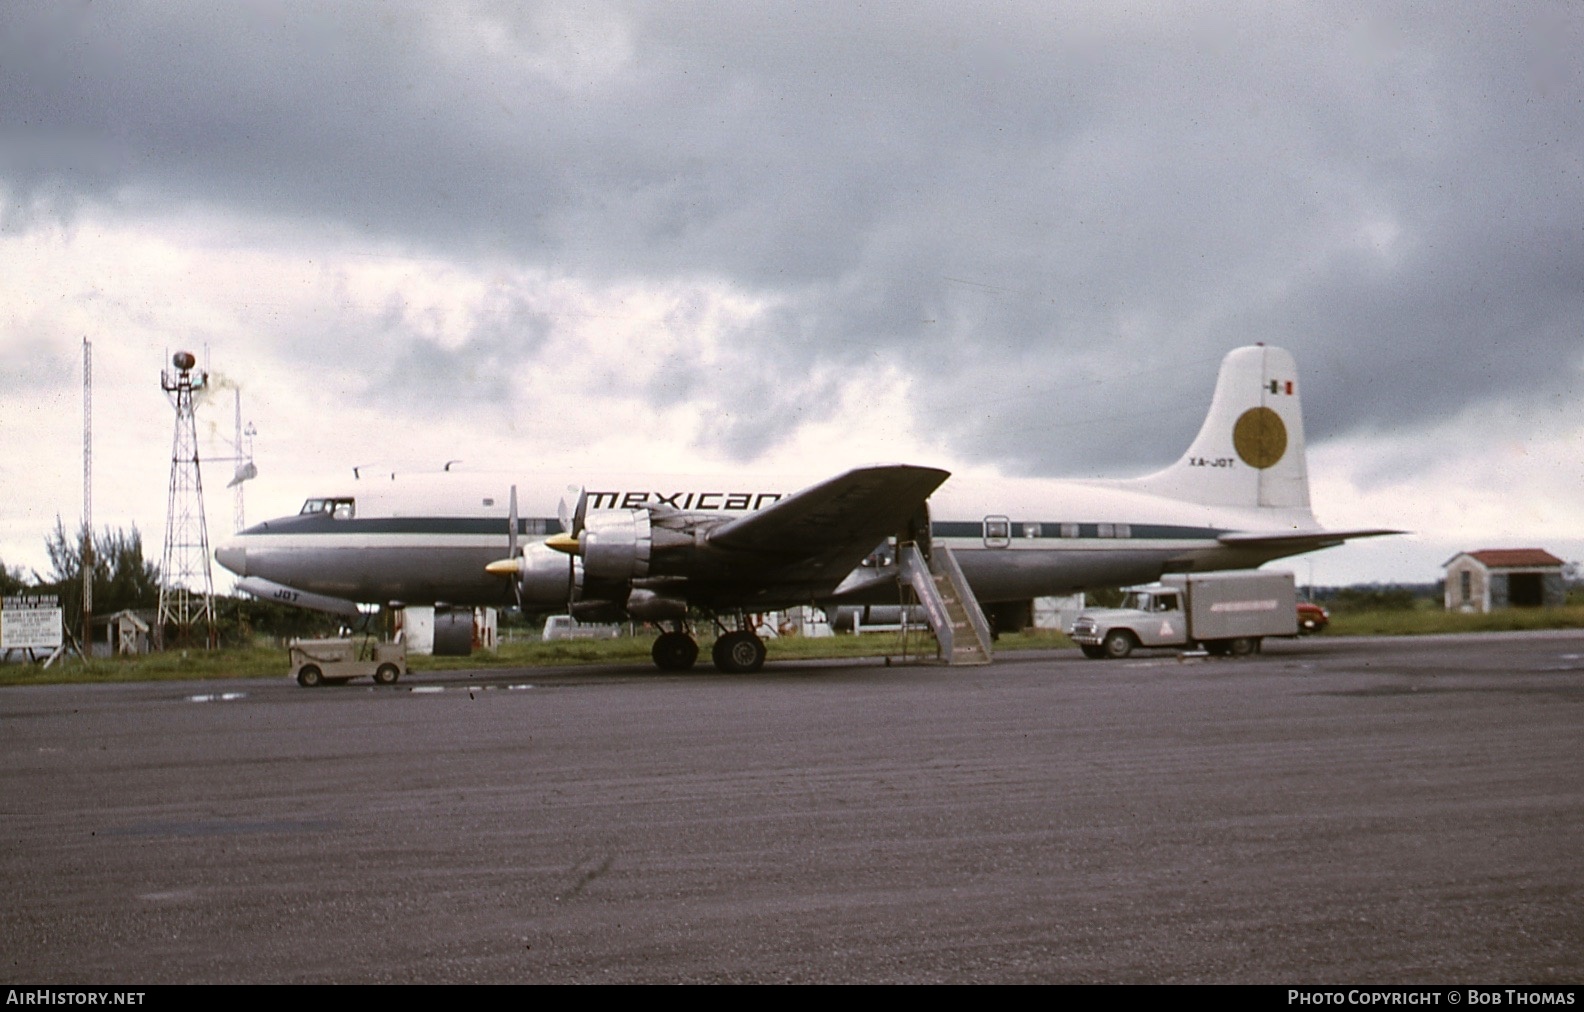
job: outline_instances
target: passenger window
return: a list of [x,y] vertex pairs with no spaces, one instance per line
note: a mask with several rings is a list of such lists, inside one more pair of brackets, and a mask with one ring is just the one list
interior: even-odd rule
[[1178,598],[1174,595],[1164,595],[1158,599],[1157,610],[1163,612],[1178,611]]
[[348,499],[333,500],[331,512],[334,519],[340,520],[349,519],[354,516],[354,500]]
[[985,516],[983,523],[984,545],[989,548],[1005,548],[1009,546],[1012,533],[1012,525],[1009,519],[1003,515]]

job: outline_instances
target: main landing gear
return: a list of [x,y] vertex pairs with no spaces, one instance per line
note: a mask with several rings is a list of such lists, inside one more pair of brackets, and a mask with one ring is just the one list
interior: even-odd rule
[[[715,667],[723,673],[750,673],[759,671],[765,662],[767,650],[763,641],[740,616],[737,630],[728,630],[717,621],[720,631],[712,650],[711,657]],[[673,671],[689,670],[695,665],[699,652],[698,643],[682,622],[678,622],[675,629],[662,632],[653,645],[651,653],[654,662],[660,670]]]
[[761,669],[767,656],[764,642],[753,631],[732,631],[723,633],[718,637],[712,651],[712,658],[717,670],[728,673],[752,673]]
[[652,658],[657,667],[663,670],[686,670],[692,668],[698,658],[699,650],[697,642],[686,631],[669,631],[661,633],[652,646]]

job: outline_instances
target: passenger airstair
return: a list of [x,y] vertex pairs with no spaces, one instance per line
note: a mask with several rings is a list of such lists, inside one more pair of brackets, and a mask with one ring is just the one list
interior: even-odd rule
[[992,642],[988,623],[950,549],[941,545],[934,546],[928,564],[916,544],[906,543],[898,546],[898,563],[902,582],[913,591],[926,614],[937,641],[941,659],[948,665],[988,665],[992,659]]

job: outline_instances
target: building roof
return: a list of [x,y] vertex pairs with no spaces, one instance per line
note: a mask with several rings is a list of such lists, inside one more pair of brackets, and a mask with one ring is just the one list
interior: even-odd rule
[[1521,549],[1485,549],[1461,553],[1444,563],[1444,567],[1463,555],[1469,556],[1488,568],[1496,569],[1508,568],[1557,567],[1564,565],[1564,561],[1543,549],[1535,548]]

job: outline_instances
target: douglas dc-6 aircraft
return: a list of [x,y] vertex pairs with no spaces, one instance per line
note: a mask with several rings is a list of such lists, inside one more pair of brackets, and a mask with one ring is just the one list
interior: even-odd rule
[[1147,582],[1166,573],[1240,569],[1390,530],[1326,531],[1311,513],[1297,372],[1291,354],[1272,346],[1234,349],[1223,361],[1208,416],[1186,454],[1169,468],[1143,478],[1111,480],[1007,479],[981,485],[946,484],[946,471],[907,465],[878,465],[851,470],[813,485],[741,475],[702,477],[533,476],[530,480],[447,473],[415,479],[362,479],[344,493],[309,498],[299,514],[251,526],[215,552],[218,562],[250,583],[325,602],[520,606],[527,610],[561,610],[592,620],[628,617],[663,627],[652,654],[660,668],[688,669],[698,656],[689,616],[706,613],[721,629],[712,658],[722,671],[757,671],[766,652],[747,615],[802,604],[897,603],[899,580],[929,599],[928,572],[957,573],[959,597],[1014,627],[1033,597]]

